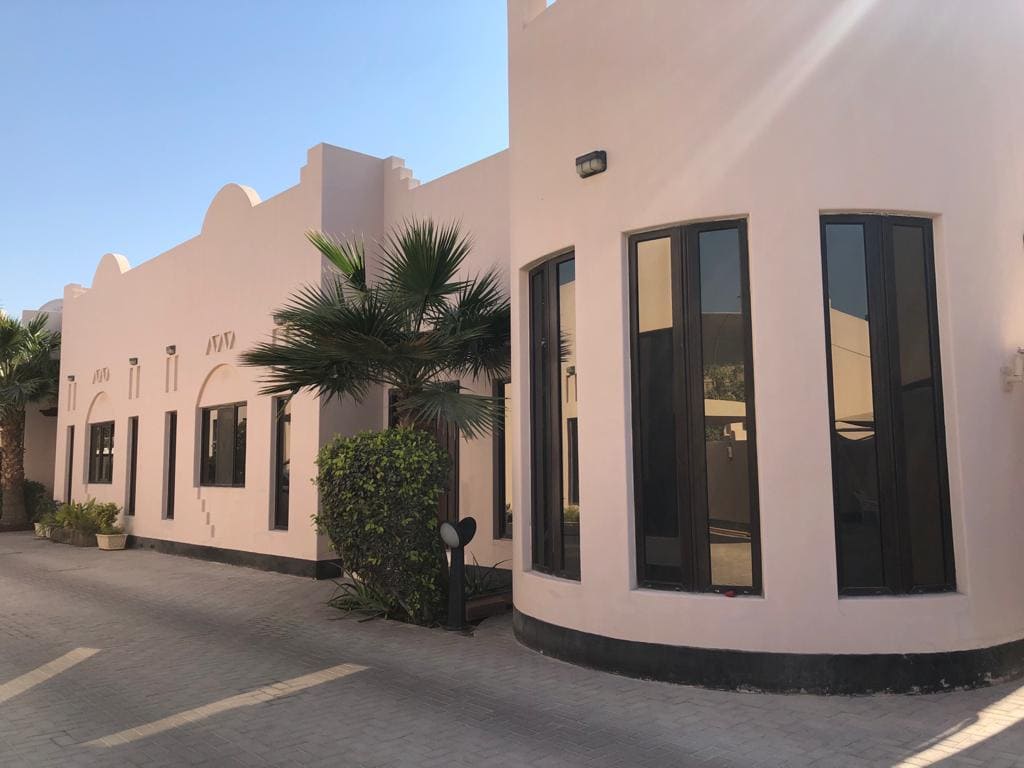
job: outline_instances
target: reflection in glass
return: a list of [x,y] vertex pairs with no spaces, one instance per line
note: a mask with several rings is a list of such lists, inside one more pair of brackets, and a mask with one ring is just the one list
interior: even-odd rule
[[753,557],[751,539],[750,467],[748,454],[747,359],[740,234],[738,229],[723,229],[699,233],[699,252],[704,421],[711,583],[717,586],[753,587]]
[[[562,503],[562,556],[565,574],[577,579],[580,575],[580,509],[578,497],[579,458],[578,449],[575,284],[575,260],[571,259],[560,263],[557,268],[558,300],[558,332],[560,375],[561,473]],[[577,490],[575,497],[573,491],[574,486]]]
[[938,451],[937,394],[930,343],[929,322],[930,315],[924,232],[917,226],[894,226],[892,230],[892,250],[896,295],[896,315],[899,344],[900,385],[899,399],[902,409],[904,482],[911,547],[912,583],[917,586],[945,585],[946,574],[941,485]]
[[885,584],[879,497],[878,466],[872,381],[871,329],[868,317],[867,268],[864,225],[858,223],[844,224],[832,223],[825,226],[826,267],[829,298],[829,326],[833,389],[833,479],[835,491],[840,586],[881,587]]
[[637,433],[638,498],[642,512],[642,571],[648,581],[680,584],[683,579],[679,516],[677,507],[676,428],[674,401],[676,386],[673,358],[671,238],[665,237],[636,243],[636,301]]

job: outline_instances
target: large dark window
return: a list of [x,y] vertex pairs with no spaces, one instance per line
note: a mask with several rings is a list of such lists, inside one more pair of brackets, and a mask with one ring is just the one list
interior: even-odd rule
[[823,216],[821,221],[832,439],[832,464],[839,587],[842,594],[902,593],[951,590],[955,588],[940,377],[931,221],[923,219],[856,215]]
[[509,380],[494,382],[494,396],[504,400],[504,412],[502,421],[499,427],[495,429],[493,436],[494,538],[512,538],[512,519],[514,508],[512,491],[511,464],[508,459],[511,454],[510,427],[512,416],[510,395],[511,389]]
[[114,433],[114,421],[90,424],[90,433],[88,479],[89,484],[112,484]]
[[164,474],[165,492],[163,518],[170,520],[174,519],[175,505],[176,466],[177,442],[177,411],[172,411],[165,414],[165,463]]
[[646,587],[760,593],[761,586],[749,294],[745,221],[726,221],[699,224],[636,236],[630,239],[630,254],[634,476],[639,582]]
[[245,403],[202,408],[201,435],[201,461],[200,484],[204,486],[220,486],[243,487],[245,482],[246,436],[247,409]]
[[580,579],[580,525],[578,445],[575,287],[575,259],[569,254],[550,261],[532,271],[529,276],[530,292],[531,396],[532,558],[535,569],[574,579]]
[[274,398],[273,405],[275,420],[275,473],[274,478],[275,486],[273,528],[279,530],[287,530],[289,522],[290,482],[291,427],[292,409],[290,396]]
[[125,515],[134,517],[136,509],[138,453],[139,417],[129,417],[128,426],[128,436],[129,442],[128,451],[129,455],[128,466],[128,478],[127,501],[125,507]]

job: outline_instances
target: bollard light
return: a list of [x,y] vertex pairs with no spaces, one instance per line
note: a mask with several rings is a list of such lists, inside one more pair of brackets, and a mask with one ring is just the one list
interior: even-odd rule
[[461,630],[465,628],[465,547],[475,536],[477,525],[474,518],[467,517],[455,523],[443,522],[440,528],[440,535],[443,542],[451,551],[451,558],[449,574],[449,597],[447,630]]

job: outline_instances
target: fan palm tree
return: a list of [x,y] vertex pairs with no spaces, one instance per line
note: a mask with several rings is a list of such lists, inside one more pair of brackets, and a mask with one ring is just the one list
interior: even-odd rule
[[60,343],[60,334],[46,330],[46,315],[39,315],[25,324],[0,312],[0,487],[3,503],[0,519],[6,526],[19,526],[28,522],[24,502],[24,446],[26,409],[32,404],[50,402],[56,396],[59,371],[59,363],[56,356]]
[[305,287],[273,315],[282,332],[276,342],[260,344],[242,355],[243,364],[268,368],[263,394],[285,394],[307,389],[330,398],[348,396],[361,401],[373,386],[393,388],[399,425],[433,429],[440,423],[448,422],[470,438],[489,432],[504,413],[502,401],[449,385],[450,380],[483,377],[495,379],[507,376],[510,364],[510,307],[496,268],[467,279],[460,274],[472,244],[456,224],[437,225],[431,220],[410,220],[395,228],[378,245],[380,270],[372,282],[368,273],[365,246],[361,241],[343,242],[321,232],[309,232],[306,237],[338,271],[321,285]]

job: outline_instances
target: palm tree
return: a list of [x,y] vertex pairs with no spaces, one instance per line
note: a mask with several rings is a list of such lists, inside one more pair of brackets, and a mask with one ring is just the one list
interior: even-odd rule
[[59,372],[58,352],[60,344],[60,334],[46,329],[46,314],[39,315],[25,324],[0,312],[0,488],[2,492],[3,506],[0,518],[6,526],[21,526],[27,522],[24,500],[24,446],[26,409],[32,404],[51,401],[56,395]]
[[360,402],[374,385],[394,389],[399,424],[432,430],[440,423],[450,423],[470,438],[489,432],[503,415],[501,399],[471,393],[449,384],[452,379],[507,377],[510,364],[510,307],[495,268],[468,279],[459,275],[472,244],[456,224],[435,225],[432,220],[410,220],[392,230],[378,245],[381,273],[370,283],[364,245],[361,241],[343,242],[320,232],[309,232],[306,237],[338,270],[321,285],[305,287],[273,315],[281,330],[276,342],[260,344],[241,355],[245,365],[266,367],[264,394],[286,394],[305,389],[331,398],[349,396]]

